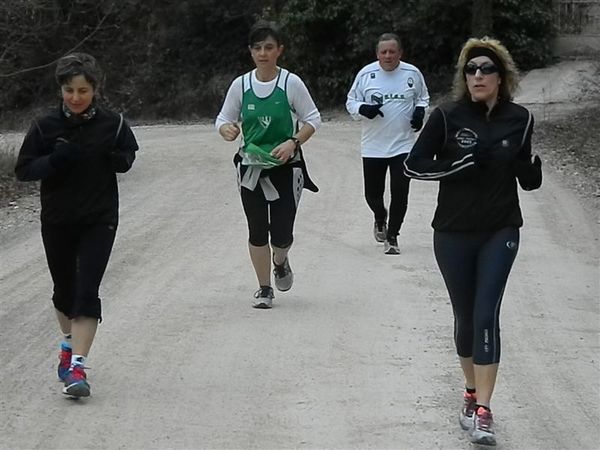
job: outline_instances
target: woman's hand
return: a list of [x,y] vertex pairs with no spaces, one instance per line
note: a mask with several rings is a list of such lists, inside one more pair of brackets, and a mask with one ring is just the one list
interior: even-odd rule
[[65,171],[69,169],[84,157],[85,155],[84,151],[75,144],[72,143],[63,138],[58,138],[53,147],[53,151],[49,157],[49,164],[55,169],[61,171]]
[[240,133],[240,129],[238,125],[234,123],[228,123],[223,125],[219,128],[219,132],[223,138],[227,141],[234,141],[238,137]]
[[289,139],[275,147],[270,154],[279,159],[283,164],[292,158],[293,158],[297,148],[296,144],[293,140]]

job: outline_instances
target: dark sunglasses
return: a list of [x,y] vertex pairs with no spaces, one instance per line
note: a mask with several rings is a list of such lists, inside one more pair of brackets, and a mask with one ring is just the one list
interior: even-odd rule
[[488,75],[493,73],[497,73],[499,70],[497,66],[487,63],[485,63],[479,66],[475,64],[467,64],[464,68],[464,73],[471,75],[475,75],[478,69],[484,75]]

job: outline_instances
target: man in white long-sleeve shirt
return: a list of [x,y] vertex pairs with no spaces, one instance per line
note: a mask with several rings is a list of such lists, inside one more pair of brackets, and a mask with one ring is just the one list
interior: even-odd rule
[[[384,253],[389,254],[400,254],[397,238],[407,210],[409,187],[409,178],[404,175],[404,162],[415,141],[416,134],[422,126],[426,108],[429,104],[429,95],[423,76],[417,67],[401,61],[402,45],[399,37],[392,33],[384,33],[379,37],[376,48],[377,61],[368,64],[359,71],[347,96],[346,108],[353,118],[362,121],[361,155],[363,160],[364,189],[366,201],[374,215],[374,237],[379,242],[384,242]],[[385,182],[388,167],[390,172],[390,197],[389,215],[384,203]]]

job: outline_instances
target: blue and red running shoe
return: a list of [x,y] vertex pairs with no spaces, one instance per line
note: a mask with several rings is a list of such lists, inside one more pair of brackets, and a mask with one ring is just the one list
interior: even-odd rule
[[72,353],[72,349],[62,345],[59,354],[59,362],[57,370],[58,377],[63,383],[70,368]]
[[88,382],[84,368],[82,365],[73,365],[67,373],[64,382],[63,394],[77,398],[90,396],[90,386]]

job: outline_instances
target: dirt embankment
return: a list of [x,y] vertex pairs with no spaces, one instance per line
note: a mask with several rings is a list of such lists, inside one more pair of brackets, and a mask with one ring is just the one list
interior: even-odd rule
[[551,67],[531,71],[523,79],[520,86],[520,93],[515,100],[527,107],[534,113],[536,124],[533,140],[534,147],[533,151],[540,154],[546,166],[556,171],[564,184],[575,191],[586,204],[590,213],[596,215],[600,204],[600,151],[598,140],[600,125],[600,62],[583,60],[564,61]]

